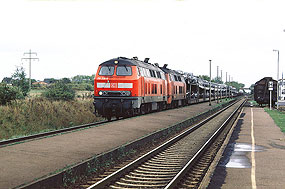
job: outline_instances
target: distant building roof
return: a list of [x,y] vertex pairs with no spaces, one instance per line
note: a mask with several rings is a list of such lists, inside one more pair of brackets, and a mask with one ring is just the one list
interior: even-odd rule
[[35,85],[48,85],[48,83],[41,81],[39,82],[35,82],[31,84]]

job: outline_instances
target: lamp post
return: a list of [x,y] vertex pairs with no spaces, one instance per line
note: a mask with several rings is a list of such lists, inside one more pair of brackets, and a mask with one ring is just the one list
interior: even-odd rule
[[217,66],[217,82],[219,78],[219,66]]
[[277,64],[277,109],[279,109],[279,103],[278,105],[279,99],[279,50],[275,50],[275,48],[273,51],[278,53]]
[[211,61],[213,60],[209,60],[210,74],[210,80],[209,93],[209,106],[211,106]]
[[[217,86],[217,90],[215,94],[215,96],[217,97],[216,101],[217,99],[217,103],[219,103],[219,85]],[[216,83],[218,83],[219,77],[219,66],[217,66],[217,74]]]
[[227,98],[228,88],[227,84],[228,86],[227,81],[227,71],[226,74],[226,101],[228,97]]
[[220,92],[220,99],[222,103],[222,92],[223,94],[222,87],[223,82],[222,79],[222,69],[221,72],[221,79]]
[[[230,84],[229,85],[229,98],[231,98],[231,88]],[[229,76],[229,83],[230,83],[230,75]]]

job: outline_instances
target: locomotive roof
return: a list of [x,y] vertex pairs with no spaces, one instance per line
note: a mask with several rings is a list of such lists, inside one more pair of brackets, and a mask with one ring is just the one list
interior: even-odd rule
[[152,65],[154,64],[144,62],[139,60],[126,58],[124,57],[119,57],[107,61],[100,64],[100,66],[113,66],[117,65],[124,66],[136,66],[146,68],[157,71],[162,71],[158,66]]
[[176,75],[183,76],[182,74],[174,70],[172,70],[168,68],[164,67],[159,67],[166,73],[168,73]]

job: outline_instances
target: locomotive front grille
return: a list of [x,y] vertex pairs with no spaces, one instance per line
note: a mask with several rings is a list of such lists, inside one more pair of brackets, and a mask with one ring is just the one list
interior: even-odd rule
[[119,97],[130,96],[131,94],[131,92],[129,91],[99,91],[99,95],[101,96],[112,97]]

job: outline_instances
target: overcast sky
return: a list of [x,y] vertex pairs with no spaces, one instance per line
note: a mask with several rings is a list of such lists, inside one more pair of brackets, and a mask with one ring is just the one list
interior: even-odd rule
[[56,78],[71,77],[77,75],[91,75],[96,73],[98,65],[104,61],[120,56],[129,57],[137,56],[141,60],[148,56],[151,63],[168,64],[169,68],[193,73],[195,75],[209,75],[209,59],[212,59],[212,74],[215,78],[217,74],[217,65],[223,72],[223,78],[225,82],[225,72],[232,76],[234,80],[243,83],[247,86],[266,76],[277,78],[277,52],[273,52],[273,48],[280,50],[280,79],[285,69],[285,27],[285,0],[165,0],[60,0],[7,0],[0,2],[0,81],[14,72],[17,66],[23,65],[28,75],[28,61],[21,61],[24,52],[31,50],[37,53],[39,60],[32,62],[32,78],[39,80],[46,78]]

